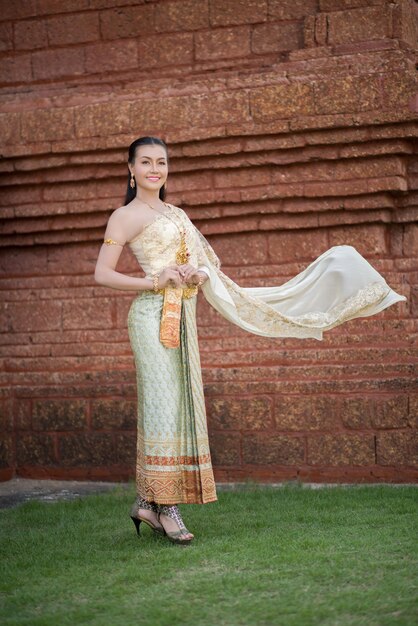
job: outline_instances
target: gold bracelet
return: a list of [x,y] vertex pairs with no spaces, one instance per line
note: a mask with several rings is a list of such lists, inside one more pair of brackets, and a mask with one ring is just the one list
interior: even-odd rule
[[159,288],[158,284],[159,280],[159,273],[157,272],[152,275],[153,287],[153,291],[158,294]]

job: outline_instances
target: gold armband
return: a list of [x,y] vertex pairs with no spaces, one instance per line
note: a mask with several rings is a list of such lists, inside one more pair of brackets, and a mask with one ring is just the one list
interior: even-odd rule
[[107,245],[118,245],[122,246],[125,244],[122,244],[110,238],[106,238],[103,243]]

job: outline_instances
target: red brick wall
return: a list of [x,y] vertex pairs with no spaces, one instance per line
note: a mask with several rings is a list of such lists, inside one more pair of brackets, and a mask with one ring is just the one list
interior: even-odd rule
[[[93,282],[94,265],[109,213],[123,202],[126,180],[126,148],[135,137],[154,133],[169,142],[171,160],[167,200],[184,208],[210,240],[223,261],[224,271],[243,286],[281,284],[334,244],[352,243],[408,300],[372,318],[354,320],[326,334],[323,343],[312,340],[267,339],[251,335],[226,322],[199,297],[200,343],[213,459],[217,480],[413,481],[417,479],[417,388],[414,383],[418,298],[417,158],[415,85],[416,5],[412,0],[233,0],[177,0],[146,2],[123,0],[28,0],[23,3],[2,3],[0,15],[0,122],[2,146],[0,211],[2,215],[1,236],[2,343],[0,476],[127,479],[134,476],[136,391],[133,359],[127,338],[126,314],[134,294],[103,288]],[[118,269],[133,274],[138,272],[134,259],[126,249]]]

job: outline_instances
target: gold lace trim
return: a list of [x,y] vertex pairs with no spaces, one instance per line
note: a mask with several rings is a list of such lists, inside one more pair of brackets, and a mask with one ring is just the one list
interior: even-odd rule
[[260,299],[255,298],[245,293],[245,289],[240,287],[218,269],[218,274],[228,290],[233,300],[240,318],[258,328],[263,332],[279,336],[287,336],[303,338],[315,337],[321,339],[323,330],[328,330],[356,316],[372,305],[376,305],[387,295],[390,290],[388,286],[379,282],[373,283],[362,289],[352,296],[331,309],[327,312],[315,311],[302,315],[291,317],[282,314],[271,306]]

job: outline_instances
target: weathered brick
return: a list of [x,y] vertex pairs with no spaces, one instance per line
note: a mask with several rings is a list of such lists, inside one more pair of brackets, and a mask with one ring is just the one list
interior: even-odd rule
[[12,402],[12,398],[6,397],[0,399],[0,432],[8,431],[13,429],[13,417]]
[[138,45],[139,66],[143,68],[149,68],[157,66],[176,65],[180,58],[182,63],[191,63],[193,60],[193,33],[167,33],[140,38]]
[[23,139],[30,142],[68,139],[74,137],[74,114],[73,109],[67,108],[50,108],[46,109],[38,109],[21,112],[21,134]]
[[0,468],[4,468],[11,467],[14,461],[13,438],[12,434],[6,434],[2,433],[0,437]]
[[24,83],[32,80],[32,76],[31,55],[18,55],[20,56],[3,57],[0,66],[0,83]]
[[398,428],[408,427],[408,398],[405,394],[376,400],[375,412],[372,421],[372,426],[379,429]]
[[355,111],[360,111],[379,108],[380,102],[380,77],[372,76],[349,76],[343,79],[322,80],[314,85],[315,101],[315,107],[318,114],[324,115],[332,113],[337,113]]
[[82,429],[86,427],[86,419],[87,403],[83,400],[68,400],[64,399],[56,400],[51,400],[34,400],[33,405],[32,425],[34,430],[51,431],[70,431]]
[[91,0],[70,0],[72,2],[64,3],[60,0],[37,0],[37,14],[46,15],[57,13],[72,12],[95,8],[101,8],[100,0],[98,2],[98,7],[95,6],[95,1]]
[[0,24],[0,51],[5,51],[13,49],[13,26],[11,22],[5,22]]
[[341,419],[344,427],[355,429],[370,429],[375,408],[375,399],[371,397],[351,397],[343,399],[341,405]]
[[138,64],[137,42],[130,40],[121,40],[119,41],[113,41],[91,45],[85,48],[85,67],[87,72],[96,73],[102,73],[108,71],[123,71],[136,68]]
[[210,398],[207,405],[207,413],[212,427],[216,429],[249,429],[254,430],[267,429],[271,429],[272,425],[272,402],[271,398],[265,397],[254,397],[248,398]]
[[385,106],[391,110],[413,110],[413,104],[410,99],[416,96],[416,81],[415,76],[404,72],[391,72],[385,74],[382,78],[383,96]]
[[[213,425],[213,456],[225,481],[252,475],[260,480],[285,479],[300,474],[303,480],[406,480],[417,474],[413,465],[329,464],[322,446],[323,462],[305,466],[306,457],[296,447],[283,464],[272,465],[287,447],[276,437],[294,435],[304,451],[306,437],[352,435],[375,437],[384,434],[411,433],[418,424],[418,411],[411,381],[408,345],[395,349],[396,337],[409,335],[418,329],[411,315],[418,312],[418,301],[414,191],[418,171],[413,161],[410,101],[415,79],[407,51],[414,37],[397,15],[407,2],[389,7],[393,17],[392,39],[355,40],[328,46],[326,22],[353,7],[387,6],[374,0],[334,0],[325,13],[317,13],[316,1],[270,0],[268,20],[258,23],[250,3],[227,19],[212,32],[237,31],[227,20],[251,24],[253,55],[229,56],[228,46],[214,58],[198,60],[197,70],[210,66],[215,72],[190,83],[179,45],[169,84],[163,83],[158,64],[153,66],[153,78],[141,67],[141,95],[135,98],[135,84],[109,99],[106,91],[131,61],[123,51],[113,69],[106,69],[113,50],[102,43],[70,48],[98,56],[90,70],[107,83],[100,99],[86,82],[83,63],[78,76],[59,65],[66,60],[67,47],[52,51],[56,57],[35,52],[33,58],[46,67],[36,80],[49,82],[34,105],[26,97],[15,110],[11,100],[1,120],[7,161],[1,168],[10,181],[1,196],[5,249],[1,256],[2,290],[7,305],[6,328],[16,309],[20,331],[5,333],[3,384],[15,387],[12,416],[18,438],[50,423],[52,441],[59,443],[53,411],[45,413],[36,407],[47,401],[91,402],[86,434],[109,435],[111,440],[84,439],[77,449],[75,437],[67,445],[67,465],[55,459],[53,468],[20,467],[23,472],[96,476],[135,469],[135,414],[121,408],[136,403],[135,373],[126,333],[126,315],[132,295],[93,285],[92,266],[109,212],[121,202],[122,167],[134,127],[144,134],[162,132],[171,146],[173,174],[169,200],[191,212],[220,255],[226,274],[245,287],[284,283],[335,242],[354,244],[399,292],[408,294],[408,304],[389,309],[381,318],[354,321],[355,333],[336,328],[329,336],[330,345],[288,340],[288,347],[274,347],[228,323],[199,296],[206,309],[201,318],[204,334],[203,371],[209,407],[215,406]],[[105,39],[130,37],[133,51],[154,32],[187,34],[208,28],[208,2],[199,2],[200,12],[190,0],[166,0],[160,18],[144,32],[145,20],[135,22],[135,15],[157,9],[157,2],[118,2],[131,19],[118,21],[114,1],[72,0],[70,5],[54,0],[38,0],[35,14],[14,19],[15,31],[33,28],[33,46],[41,45],[37,26],[48,20],[63,24],[80,10],[102,10]],[[298,91],[291,94],[296,104],[284,102],[286,118],[273,100],[264,120],[251,119],[248,98],[261,88],[291,87],[297,84],[309,87],[308,113],[299,111]],[[21,138],[19,120],[36,106],[43,110],[76,107],[75,123],[71,122],[72,136],[56,140],[56,129],[32,131],[30,117]],[[287,38],[311,18],[309,49],[289,51],[290,62],[260,70],[263,54],[273,56]],[[268,447],[267,463],[256,461],[243,470],[241,454],[242,429],[246,429],[246,459]],[[56,305],[66,306],[68,328],[52,327],[56,319],[48,317]],[[3,22],[7,73],[12,21]],[[117,268],[129,274],[138,271],[137,265],[120,263]],[[103,451],[93,460],[86,449],[97,444]],[[70,25],[60,36],[82,38]],[[66,80],[72,87],[65,94],[55,88]],[[272,425],[269,404],[274,396],[276,415]],[[16,56],[17,67],[26,56],[23,46]],[[22,86],[26,76],[15,71],[15,82]],[[91,317],[104,327],[88,329]],[[71,428],[65,413],[60,426]],[[0,425],[9,428],[9,412]],[[256,440],[253,449],[250,434],[266,438]],[[45,441],[34,443],[40,455]],[[405,397],[411,391],[408,417]],[[337,397],[340,414],[332,403]],[[100,162],[102,178],[96,178]]]
[[270,18],[274,18],[282,20],[302,19],[306,16],[317,12],[317,0],[268,0],[269,3],[268,10]]
[[135,429],[137,420],[136,414],[137,410],[137,405],[136,401],[121,399],[113,400],[108,399],[104,400],[92,401],[91,413],[92,425],[93,429]]
[[21,433],[17,439],[16,448],[16,459],[18,466],[26,465],[35,466],[54,465],[57,461],[54,450],[53,439],[50,435],[34,433],[32,434],[25,434]]
[[377,464],[387,466],[418,466],[418,432],[413,431],[411,432],[401,432],[379,433],[376,438],[377,448]]
[[225,237],[213,237],[212,241],[214,248],[224,264],[234,266],[249,265],[255,263],[264,263],[267,259],[266,240],[264,235],[255,233],[249,233]]
[[279,118],[289,118],[294,116],[311,114],[314,110],[314,103],[312,87],[310,85],[301,83],[290,83],[263,87],[250,90],[250,106],[253,119],[259,121],[267,121]]
[[256,23],[266,21],[267,17],[267,0],[234,0],[234,2],[225,2],[222,0],[209,0],[209,14],[211,26],[224,26],[237,24]]
[[79,433],[72,435],[60,435],[58,445],[60,464],[65,467],[86,467],[102,466],[106,467],[115,463],[116,456],[113,435],[108,433]]
[[115,464],[124,465],[131,465],[134,471],[136,460],[136,434],[120,433],[115,433],[114,438],[114,456],[113,456]]
[[195,0],[178,0],[164,3],[164,11],[158,12],[158,18],[156,21],[155,28],[157,32],[173,31],[196,30],[209,27],[209,19],[208,0],[199,0],[198,5]]
[[409,410],[408,423],[409,427],[413,428],[418,429],[418,395],[409,395]]
[[55,330],[61,327],[61,302],[38,302],[35,307],[29,303],[9,303],[3,304],[2,316],[2,326],[10,332],[27,332],[43,330]]
[[31,248],[21,250],[17,249],[4,251],[0,252],[0,270],[3,274],[7,274],[11,277],[18,275],[21,277],[24,275],[31,275],[34,273],[44,274],[47,270],[47,255],[46,250],[41,251]]
[[241,461],[240,442],[240,436],[238,433],[218,432],[211,432],[210,430],[209,437],[210,441],[211,459],[214,466],[234,466],[239,465]]
[[195,57],[197,61],[222,59],[244,57],[250,54],[250,28],[247,26],[236,26],[238,27],[225,28],[195,33]]
[[244,435],[242,444],[243,462],[247,464],[268,465],[272,464],[285,465],[296,465],[304,462],[304,454],[305,446],[303,437],[292,437],[268,433],[253,433],[250,435]]
[[257,54],[265,54],[267,53],[294,50],[302,46],[302,30],[300,24],[293,22],[288,23],[271,23],[258,25],[254,27],[251,38],[251,51]]
[[211,176],[209,172],[201,172],[188,172],[183,175],[177,173],[176,177],[170,180],[170,192],[176,193],[177,192],[183,192],[187,190],[192,190],[197,188],[201,190],[211,188],[213,184]]
[[374,437],[357,434],[327,434],[325,435],[308,437],[308,464],[313,465],[337,466],[360,465],[373,465],[375,462],[374,441]]
[[63,48],[52,50],[45,50],[36,52],[32,54],[33,75],[35,79],[45,79],[50,81],[55,78],[60,78],[76,76],[84,74],[85,70],[84,61],[84,49],[77,47],[72,48]]
[[17,430],[31,430],[32,425],[31,416],[32,412],[31,407],[31,401],[22,399],[15,399],[13,409],[13,413],[15,428]]
[[17,50],[46,48],[48,45],[48,40],[45,20],[34,19],[36,20],[29,20],[19,21],[14,23],[13,33],[14,45]]
[[37,15],[37,0],[27,0],[24,2],[19,3],[9,2],[3,2],[1,7],[2,17],[3,20],[17,20],[24,19],[28,17],[32,17]]
[[316,25],[317,16],[313,15],[309,15],[304,19],[303,30],[303,36],[304,46],[303,50],[307,49],[311,49],[315,50],[317,43],[315,35]]
[[[150,34],[154,29],[155,17],[154,19],[155,5],[149,5],[147,6],[125,6],[102,11],[100,13],[100,28],[103,39],[117,39],[142,36]],[[158,16],[157,23],[165,14],[167,9],[163,9]]]
[[416,11],[416,3],[412,0],[402,0],[391,6],[392,12],[392,21],[393,37],[401,40],[413,48],[415,48],[418,37],[418,19],[411,19],[411,15],[414,15],[414,11]]
[[317,430],[332,430],[337,426],[336,411],[337,399],[332,397],[320,396],[292,396],[280,395],[275,398],[275,408],[274,412],[275,426],[277,430],[298,430],[302,431]]
[[387,3],[387,0],[319,0],[319,7],[321,11],[338,11],[342,10],[362,7],[374,5],[383,5]]
[[[125,332],[127,332],[127,321],[129,310],[131,306],[132,302],[132,297],[125,298],[117,297],[116,309],[117,327],[121,329]],[[137,263],[136,259],[135,261],[136,265]],[[137,268],[134,270],[137,271]],[[131,272],[127,272],[128,274]],[[141,274],[144,275],[144,273]]]
[[245,168],[215,171],[213,177],[215,187],[242,187],[258,185],[266,185],[270,183],[271,179],[270,169],[259,167],[251,167]]
[[105,298],[97,298],[92,301],[82,299],[71,301],[63,301],[62,305],[63,309],[62,318],[63,329],[90,328],[112,328],[113,324],[112,314],[113,308],[111,299]]
[[131,108],[131,127],[146,128],[166,128],[168,119],[172,128],[185,127],[199,127],[225,123],[231,123],[248,119],[248,101],[245,93],[234,91],[228,92],[217,92],[212,94],[181,96],[166,98],[144,100]]
[[0,113],[0,134],[2,138],[2,143],[4,144],[13,143],[17,143],[20,138],[20,116],[18,112],[6,112],[4,113]]
[[369,256],[381,256],[389,253],[385,226],[379,225],[367,225],[367,227],[360,225],[346,226],[333,228],[329,232],[329,242],[330,246],[339,245],[352,245],[362,254]]
[[324,230],[310,229],[299,231],[284,231],[276,233],[272,233],[267,236],[269,261],[273,263],[291,260],[291,261],[300,259],[313,260],[328,248],[328,233]]
[[341,410],[341,417],[345,427],[358,429],[375,429],[402,428],[408,426],[408,397],[405,395],[400,395],[380,398],[368,397],[361,397],[347,398],[343,400]]
[[337,44],[367,40],[382,39],[380,38],[390,37],[390,24],[389,13],[387,7],[376,6],[372,6],[338,12],[332,12],[328,17],[328,42],[333,45]]
[[131,103],[127,102],[95,104],[77,107],[74,110],[75,132],[77,137],[103,136],[111,134],[128,133],[130,128],[129,124]]
[[62,15],[51,17],[47,19],[47,25],[49,45],[53,46],[95,41],[100,38],[99,23],[99,18],[98,13],[90,12],[84,12],[78,14]]

